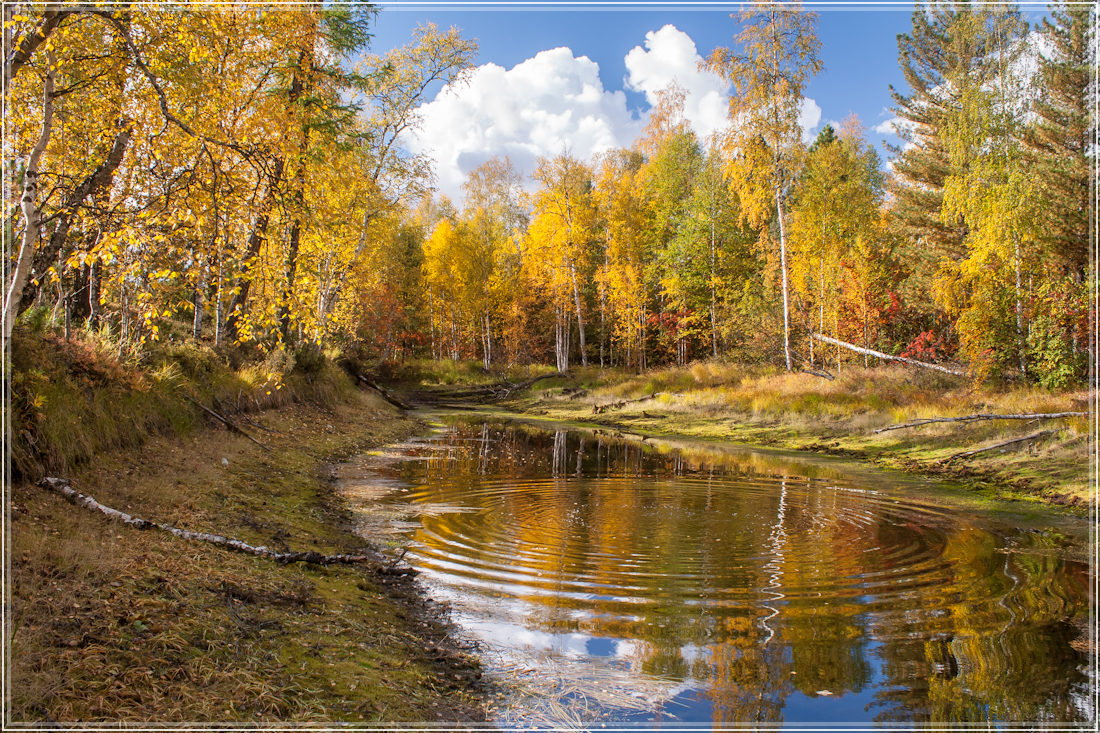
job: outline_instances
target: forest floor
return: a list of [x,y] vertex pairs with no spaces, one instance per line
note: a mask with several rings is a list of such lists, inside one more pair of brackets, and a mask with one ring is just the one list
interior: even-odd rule
[[[690,366],[637,373],[591,367],[573,369],[568,376],[542,380],[526,391],[501,402],[497,406],[522,415],[607,428],[651,437],[680,437],[782,448],[842,456],[961,483],[970,490],[1004,498],[1070,506],[1083,513],[1096,502],[1090,477],[1089,417],[1037,421],[1007,420],[939,423],[875,433],[882,428],[918,419],[985,414],[1088,412],[1091,401],[1087,390],[1054,392],[1031,386],[976,387],[967,380],[904,366],[847,367],[832,381],[810,374],[717,362],[701,362]],[[455,365],[433,366],[422,362],[406,368],[404,389],[432,392],[460,380]],[[957,455],[1038,433],[1041,437],[963,457]],[[525,367],[508,376],[514,383],[539,372]],[[467,367],[472,384],[489,380],[477,368]]]
[[[352,565],[283,564],[152,530],[140,531],[71,504],[23,476],[8,489],[9,686],[8,723],[61,724],[94,722],[229,723],[396,721],[476,721],[484,718],[478,661],[453,641],[444,610],[428,601],[412,578],[392,572],[383,561]],[[200,414],[186,430],[150,430],[140,442],[103,448],[64,465],[49,457],[66,451],[47,446],[51,433],[42,426],[14,426],[24,443],[20,455],[38,456],[19,465],[47,467],[102,503],[144,518],[194,530],[214,532],[273,549],[375,554],[369,542],[355,533],[352,519],[334,490],[332,464],[370,448],[405,438],[423,427],[344,378],[330,373],[315,377],[312,392],[288,377],[278,403],[256,411],[230,413],[236,424],[268,447],[269,451]],[[76,412],[102,401],[118,406],[134,387],[102,372],[108,360],[93,355],[99,382],[97,389],[80,389],[71,353],[60,359],[39,353],[53,397],[65,394]],[[97,407],[100,422],[127,421],[127,412]],[[25,402],[46,407],[34,394],[13,395],[17,408]],[[137,409],[146,402],[129,402],[131,423],[144,424]],[[155,392],[157,379],[146,372],[142,389]],[[25,340],[16,349],[35,350],[41,345]],[[85,406],[73,404],[74,395],[87,397]],[[71,347],[48,343],[54,354]],[[69,380],[67,393],[56,383]],[[134,371],[115,365],[120,375]]]

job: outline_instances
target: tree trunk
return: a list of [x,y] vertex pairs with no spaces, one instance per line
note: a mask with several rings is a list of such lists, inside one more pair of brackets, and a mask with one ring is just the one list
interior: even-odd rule
[[100,308],[100,270],[101,266],[98,261],[93,259],[89,266],[88,289],[88,317],[87,322],[89,328],[94,329],[98,328]]
[[430,286],[428,290],[430,317],[430,326],[431,352],[433,360],[439,360],[440,356],[439,350],[437,349],[436,324],[433,289]]
[[293,297],[293,289],[300,243],[301,225],[301,219],[300,214],[296,214],[290,233],[288,250],[285,262],[285,282],[279,308],[279,315],[280,331],[284,344],[289,342],[291,319],[291,311],[290,302]]
[[[293,220],[285,266],[285,284],[279,308],[280,333],[285,344],[290,338],[291,312],[290,303],[293,297],[293,293],[302,224],[304,202],[306,149],[308,145],[308,131],[303,124],[299,142],[297,168],[295,172],[293,197],[294,207]],[[308,48],[302,50],[299,54],[288,94],[288,106],[295,105],[305,90],[305,81],[306,65],[312,66],[313,49],[311,42]]]
[[196,266],[199,272],[192,299],[194,312],[192,325],[193,337],[197,340],[201,338],[204,313],[204,305],[206,285],[206,270],[205,263],[200,263],[197,261],[200,256],[192,249],[192,257],[196,262]]
[[576,274],[575,265],[571,259],[569,264],[572,281],[574,298],[578,328],[579,346],[582,365],[587,367],[587,358],[585,340],[585,333],[580,294]]
[[1015,322],[1017,341],[1018,363],[1021,374],[1027,377],[1026,346],[1023,324],[1022,288],[1021,251],[1018,237],[1014,235],[1015,285]]
[[52,52],[48,52],[46,77],[43,92],[43,111],[42,124],[39,138],[28,157],[24,178],[23,190],[20,203],[24,221],[24,227],[14,273],[5,300],[3,315],[3,331],[5,347],[10,340],[16,317],[19,311],[23,290],[29,275],[35,247],[39,238],[41,226],[41,213],[37,204],[40,162],[48,144],[52,132],[55,85],[54,58]]
[[819,334],[815,333],[812,337],[825,343],[835,344],[838,348],[838,354],[841,347],[865,356],[873,356],[881,359],[900,362],[957,376],[965,376],[962,372],[934,364],[904,357],[890,355],[870,349],[864,348]]
[[68,235],[73,215],[86,199],[106,189],[112,181],[114,173],[122,161],[131,136],[131,128],[127,127],[117,134],[105,160],[74,189],[66,196],[61,205],[57,220],[47,245],[36,252],[32,260],[31,276],[25,283],[21,300],[23,309],[29,306],[35,298],[48,269],[54,265]]
[[285,162],[282,158],[278,158],[275,163],[260,211],[253,225],[247,245],[245,255],[240,264],[240,270],[235,278],[227,311],[226,333],[231,342],[239,337],[241,320],[244,316],[251,284],[251,273],[261,252],[266,236],[270,211],[274,204],[275,195],[283,174]]
[[[17,46],[10,54],[9,58],[5,60],[3,75],[3,85],[5,89],[10,89],[11,82],[21,69],[30,59],[39,46],[54,32],[66,16],[79,12],[75,10],[63,10],[49,9],[44,11],[41,23],[33,31],[19,39]],[[4,21],[5,50],[12,48],[8,20],[10,20],[10,6],[5,6]]]
[[792,366],[789,339],[789,311],[788,278],[786,255],[785,226],[783,212],[781,191],[779,186],[776,186],[776,194],[777,214],[780,233],[781,272],[782,288],[784,335],[784,349],[786,368],[788,372],[792,371]]
[[491,325],[490,316],[487,311],[483,316],[483,363],[486,370],[490,370],[492,358]]

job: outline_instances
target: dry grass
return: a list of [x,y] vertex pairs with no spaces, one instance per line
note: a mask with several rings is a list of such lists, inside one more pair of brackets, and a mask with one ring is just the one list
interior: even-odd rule
[[[682,368],[670,368],[635,374],[609,370],[580,372],[576,381],[588,388],[582,396],[562,394],[560,388],[537,390],[515,407],[559,419],[596,422],[644,433],[687,436],[796,448],[868,458],[884,464],[963,480],[1010,495],[1074,504],[1093,500],[1088,480],[1088,419],[1081,418],[1044,423],[1058,433],[1032,445],[978,454],[963,461],[944,461],[955,454],[1035,432],[1039,427],[1025,421],[942,424],[877,434],[872,431],[889,425],[927,417],[953,417],[976,413],[1013,413],[1087,411],[1090,398],[1086,390],[1052,392],[1035,386],[977,387],[965,380],[899,365],[868,368],[848,366],[832,381],[808,374],[718,362],[703,362]],[[663,393],[656,398],[593,415],[593,407],[655,393]]]
[[47,473],[64,473],[102,451],[138,446],[152,434],[184,434],[205,423],[207,417],[183,395],[189,395],[228,414],[282,407],[298,401],[329,405],[347,398],[355,387],[330,360],[320,361],[303,370],[292,358],[232,365],[227,357],[195,343],[164,346],[146,355],[146,363],[119,361],[116,351],[106,341],[66,339],[55,336],[28,335],[17,331],[13,341],[12,404],[13,436],[11,456],[16,473],[33,479]]
[[492,370],[486,370],[480,361],[472,360],[448,360],[415,359],[397,363],[387,363],[378,368],[379,376],[386,381],[399,383],[407,388],[411,388],[450,385],[478,385],[489,384],[503,380],[522,381],[541,374],[555,372],[554,368],[546,365],[494,365]]

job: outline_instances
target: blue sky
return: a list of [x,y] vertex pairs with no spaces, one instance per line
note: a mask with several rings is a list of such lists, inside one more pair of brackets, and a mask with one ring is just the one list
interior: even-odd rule
[[[535,69],[509,86],[506,71],[548,49],[568,47],[573,54],[545,58],[540,73],[576,74],[582,87],[591,68],[576,61],[584,55],[598,66],[598,81],[607,97],[598,106],[603,112],[572,110],[572,118],[595,114],[609,115],[607,126],[615,131],[586,132],[558,125],[564,137],[575,141],[573,151],[583,157],[592,147],[607,146],[610,134],[615,144],[624,143],[634,129],[617,105],[624,104],[626,113],[644,121],[653,90],[661,75],[654,70],[667,67],[662,55],[675,45],[693,41],[698,54],[705,57],[716,46],[733,46],[739,24],[730,16],[739,6],[724,10],[690,9],[673,5],[665,9],[478,9],[473,7],[427,8],[387,4],[378,15],[371,49],[378,54],[408,41],[415,26],[428,20],[443,28],[457,26],[465,37],[477,39],[479,46],[478,65],[493,64],[504,68],[481,80],[480,101],[475,90],[467,91],[467,104],[435,104],[425,108],[428,121],[422,134],[440,140],[452,134],[468,141],[477,137],[476,152],[459,150],[468,143],[441,143],[433,150],[425,142],[418,151],[439,156],[440,188],[453,196],[459,171],[465,172],[490,154],[503,152],[520,159],[520,169],[531,167],[534,155],[548,153],[532,143],[528,156],[515,140],[506,144],[500,130],[507,127],[519,136],[533,134],[528,128],[517,129],[514,121],[501,123],[490,113],[481,114],[495,85],[513,96],[531,94],[533,99],[498,113],[529,120],[537,105],[555,103],[534,100]],[[906,88],[897,61],[897,34],[909,31],[912,5],[881,5],[844,9],[815,6],[824,71],[811,81],[805,93],[820,109],[820,116],[811,129],[816,133],[826,122],[843,120],[852,111],[862,119],[868,138],[886,159],[882,142],[897,142],[897,138],[880,126],[891,118],[889,85]],[[632,73],[624,59],[637,46],[636,60],[651,72],[649,77],[635,65],[633,86],[625,80]],[[647,35],[669,25],[676,29],[662,32],[662,51],[646,46]],[[565,114],[564,108],[552,108],[547,114]],[[486,137],[481,129],[487,126],[496,131]],[[466,127],[453,130],[458,121]]]

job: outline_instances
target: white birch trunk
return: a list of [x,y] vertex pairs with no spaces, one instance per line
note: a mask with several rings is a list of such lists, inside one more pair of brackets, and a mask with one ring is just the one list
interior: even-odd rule
[[35,249],[41,231],[41,215],[37,203],[40,161],[47,147],[52,132],[55,71],[53,53],[47,53],[47,70],[43,94],[43,118],[40,136],[27,159],[21,203],[24,225],[16,266],[4,303],[3,320],[3,331],[5,346],[10,339],[16,317],[19,312],[23,290],[29,274]]
[[776,195],[777,212],[780,234],[781,273],[782,287],[784,335],[784,349],[786,368],[788,372],[792,371],[791,356],[789,342],[789,311],[788,278],[785,239],[785,227],[780,186],[776,186]]

